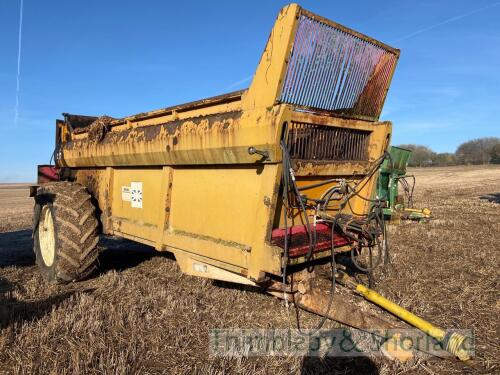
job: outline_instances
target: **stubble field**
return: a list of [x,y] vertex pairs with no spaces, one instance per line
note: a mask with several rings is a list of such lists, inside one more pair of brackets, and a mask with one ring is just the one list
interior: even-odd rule
[[[49,285],[42,280],[36,269],[30,232],[32,203],[28,195],[28,184],[0,184],[0,373],[39,373],[62,374],[89,373],[110,374],[141,373],[145,374],[170,373],[317,374],[459,374],[468,370],[454,361],[418,358],[405,364],[394,363],[382,357],[332,358],[297,357],[213,358],[209,356],[208,333],[212,328],[287,328],[295,322],[282,303],[258,290],[182,275],[170,254],[159,254],[144,246],[123,240],[108,238],[101,240],[100,271],[88,280],[63,286]],[[500,167],[450,167],[411,170],[417,176],[416,206],[432,208],[434,219],[426,224],[404,223],[390,228],[392,265],[377,279],[377,290],[405,307],[442,327],[474,329],[477,361],[488,373],[500,373],[499,317],[500,309],[499,287],[500,243]],[[304,326],[313,326],[318,318],[305,312],[300,315]]]

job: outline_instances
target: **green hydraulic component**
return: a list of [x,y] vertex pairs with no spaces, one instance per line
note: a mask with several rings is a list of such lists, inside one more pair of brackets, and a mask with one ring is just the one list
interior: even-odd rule
[[[415,181],[414,175],[407,175],[407,166],[411,156],[411,151],[400,147],[390,146],[388,151],[391,157],[386,159],[380,167],[378,181],[377,194],[379,198],[385,198],[388,206],[384,209],[384,213],[387,218],[392,219],[396,217],[405,219],[416,220],[424,220],[429,219],[431,215],[431,211],[427,208],[421,209],[414,209],[412,200]],[[407,199],[399,194],[399,185],[403,188]],[[411,178],[412,182],[408,182]]]

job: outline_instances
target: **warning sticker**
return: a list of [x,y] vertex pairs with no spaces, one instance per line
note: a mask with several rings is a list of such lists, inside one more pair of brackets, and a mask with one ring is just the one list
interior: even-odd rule
[[142,208],[142,182],[131,182],[131,186],[121,186],[121,195],[122,201],[127,202],[131,202],[131,208]]
[[122,186],[121,191],[121,197],[122,201],[130,202],[131,200],[131,190],[129,186]]
[[142,208],[142,202],[143,198],[142,189],[142,182],[131,182],[130,191],[131,189],[131,207],[134,208]]

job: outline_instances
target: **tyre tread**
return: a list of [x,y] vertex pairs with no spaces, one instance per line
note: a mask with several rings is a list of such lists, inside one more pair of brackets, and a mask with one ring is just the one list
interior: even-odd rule
[[55,211],[55,221],[57,225],[56,237],[58,259],[55,273],[57,282],[65,283],[80,280],[87,277],[97,268],[99,251],[97,246],[99,239],[99,224],[96,214],[96,208],[91,200],[91,196],[85,187],[79,184],[70,182],[57,182],[44,184],[37,193],[38,196],[44,196],[44,201],[52,203]]

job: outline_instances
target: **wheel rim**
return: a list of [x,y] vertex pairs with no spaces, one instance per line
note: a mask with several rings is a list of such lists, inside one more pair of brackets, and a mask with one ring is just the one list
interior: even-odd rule
[[55,240],[54,223],[52,213],[50,209],[46,205],[42,210],[41,219],[39,225],[38,233],[41,256],[45,265],[49,267],[53,264],[55,256]]

